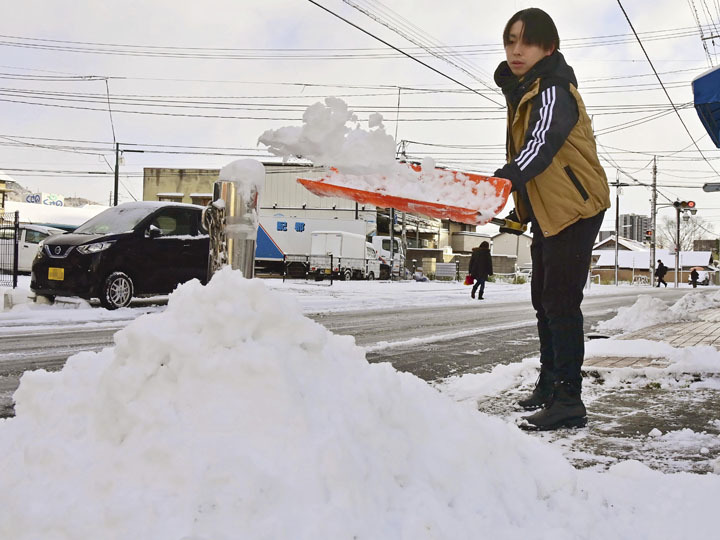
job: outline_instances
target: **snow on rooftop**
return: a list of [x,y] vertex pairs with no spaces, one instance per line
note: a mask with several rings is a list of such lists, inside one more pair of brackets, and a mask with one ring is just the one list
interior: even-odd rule
[[[619,268],[632,268],[640,270],[649,270],[651,251],[639,251],[617,250]],[[687,268],[695,266],[705,267],[711,264],[712,260],[712,253],[708,251],[682,251],[680,254],[680,264],[681,268]],[[599,256],[595,267],[615,267],[615,250],[597,250],[592,253]],[[663,264],[671,269],[675,269],[675,253],[665,249],[656,249],[655,260],[652,265],[657,267],[657,260],[662,260]]]
[[80,207],[58,206],[10,201],[6,201],[5,206],[5,210],[11,212],[19,211],[20,222],[24,223],[45,224],[73,226],[78,226],[103,211],[110,207],[99,205],[87,205]]
[[[618,243],[620,245],[631,251],[647,251],[648,249],[647,245],[631,239],[620,237]],[[613,235],[594,245],[593,250],[614,249],[615,235]]]

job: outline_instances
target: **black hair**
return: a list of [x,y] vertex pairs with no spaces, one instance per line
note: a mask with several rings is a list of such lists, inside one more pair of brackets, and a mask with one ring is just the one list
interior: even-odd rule
[[483,241],[480,245],[481,248],[489,248],[489,243],[487,241]]
[[510,18],[505,27],[503,34],[503,41],[504,45],[508,45],[510,39],[509,35],[511,27],[515,22],[520,21],[523,23],[523,33],[521,38],[523,42],[529,45],[537,45],[547,51],[552,49],[557,51],[560,47],[560,40],[556,26],[551,17],[544,11],[538,8],[528,8],[518,12]]

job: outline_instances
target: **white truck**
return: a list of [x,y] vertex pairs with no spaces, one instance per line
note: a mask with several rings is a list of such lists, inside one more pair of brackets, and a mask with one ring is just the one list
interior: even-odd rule
[[[312,233],[319,231],[336,231],[365,236],[375,230],[375,223],[361,219],[330,219],[293,217],[277,214],[260,216],[256,247],[256,267],[270,271],[282,273],[284,264],[289,274],[304,275],[311,252]],[[371,242],[381,263],[382,269],[374,274],[374,278],[389,279],[390,247],[390,236],[371,236]],[[399,237],[395,236],[394,272],[397,276],[397,272],[403,258]]]
[[391,242],[390,236],[372,236],[371,241],[373,246],[376,250],[382,264],[381,279],[389,279],[390,267],[392,260],[392,270],[394,275],[398,276],[401,268],[405,268],[405,256],[401,242],[399,237],[395,236],[392,243],[394,247],[392,251],[390,250]]
[[321,280],[327,277],[331,277],[348,281],[352,279],[363,279],[372,280],[380,277],[380,261],[376,251],[372,244],[367,242],[364,235],[350,233],[343,231],[316,231],[311,234],[310,264],[309,273],[317,280]]

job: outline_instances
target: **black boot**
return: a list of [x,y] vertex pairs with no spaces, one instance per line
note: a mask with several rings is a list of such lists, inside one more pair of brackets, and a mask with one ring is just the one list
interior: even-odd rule
[[526,410],[532,410],[540,408],[550,401],[552,396],[554,383],[552,378],[548,372],[541,368],[541,372],[531,395],[518,401],[518,405],[519,405]]
[[580,384],[562,381],[555,384],[551,400],[542,410],[532,415],[523,417],[525,424],[520,426],[522,429],[536,431],[553,430],[564,427],[584,427],[587,422],[586,409],[580,397]]

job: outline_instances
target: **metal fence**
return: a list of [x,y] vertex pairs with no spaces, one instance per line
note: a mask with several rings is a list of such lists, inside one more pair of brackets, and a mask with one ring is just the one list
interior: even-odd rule
[[285,255],[283,269],[283,279],[313,279],[317,281],[328,279],[331,284],[333,280],[382,279],[390,279],[390,265],[383,265],[378,260],[358,258],[338,257],[331,255],[324,256],[308,255]]
[[459,281],[460,279],[459,262],[453,262],[449,263],[436,263],[435,280],[446,280],[453,281],[451,280]]
[[6,286],[17,287],[18,266],[19,218],[19,212],[6,212],[0,211],[0,286]]

